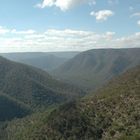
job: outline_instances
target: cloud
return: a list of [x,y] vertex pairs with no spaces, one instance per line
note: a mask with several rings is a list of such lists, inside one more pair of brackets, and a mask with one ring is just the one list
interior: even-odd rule
[[35,31],[31,29],[23,31],[18,31],[15,29],[14,29],[10,31],[12,34],[33,34],[37,31]]
[[57,0],[43,0],[43,2],[38,4],[37,3],[37,7],[43,8],[48,7],[54,6],[56,1]]
[[0,35],[3,34],[5,34],[9,32],[9,30],[1,26],[0,27]]
[[93,0],[88,3],[91,5],[96,5],[96,0]]
[[96,3],[96,1],[94,0],[43,0],[43,2],[36,5],[37,7],[42,8],[55,6],[59,8],[63,11],[65,11],[70,9],[76,6],[78,6],[84,3],[90,3],[91,5],[91,3],[95,5]]
[[28,30],[18,31],[15,29],[9,29],[5,27],[0,26],[0,34],[4,35],[8,33],[11,34],[17,34],[21,35],[32,34],[36,33],[36,31],[31,29]]
[[134,7],[130,6],[129,9],[131,11],[135,10],[134,9]]
[[90,14],[91,16],[95,16],[97,21],[104,21],[108,19],[110,17],[114,15],[114,12],[110,10],[101,10],[97,12],[92,11]]
[[140,19],[137,23],[140,27]]
[[119,0],[108,0],[108,2],[110,5],[114,5],[119,4]]
[[[31,30],[19,31],[17,30],[13,32],[13,29],[6,29],[10,32],[5,33],[3,36],[0,36],[0,52],[24,52],[28,51],[35,52],[40,51],[38,52],[55,51],[83,51],[91,49],[106,48],[127,48],[140,47],[140,32],[135,33],[129,36],[118,38],[116,37],[116,33],[111,31],[108,31],[104,33],[98,33],[90,31],[74,30],[68,29],[62,30],[50,29],[44,32],[39,32],[35,31],[32,33],[26,31],[30,31]],[[22,33],[26,33],[27,34],[22,34]]]
[[[130,15],[130,18],[137,17],[139,18],[140,16],[140,12],[135,12],[137,13],[132,13],[134,14]],[[140,20],[138,20],[137,23],[140,27]]]
[[136,12],[138,13],[134,13],[129,17],[140,17],[140,12]]

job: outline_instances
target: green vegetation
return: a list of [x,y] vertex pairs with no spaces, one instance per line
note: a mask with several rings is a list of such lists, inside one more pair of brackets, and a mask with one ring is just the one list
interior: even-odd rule
[[103,49],[91,50],[84,52],[81,53],[65,63],[52,72],[53,75],[67,82],[72,83],[83,88],[85,88],[89,90],[94,90],[100,87],[110,80],[112,78],[122,73],[128,69],[138,65],[140,64],[140,48],[136,48],[132,49]]
[[[140,65],[124,73],[128,69],[137,65],[140,63],[139,53],[139,49],[125,49],[123,50],[100,50],[88,51],[80,54],[61,67],[63,70],[58,69],[58,73],[60,77],[64,75],[64,79],[70,78],[71,82],[88,89],[93,89],[102,85],[111,78],[120,74],[121,72],[123,74],[117,77],[100,89],[85,96],[85,92],[74,86],[67,84],[55,79],[46,72],[34,67],[10,61],[0,56],[0,140],[139,140],[140,138]],[[78,98],[83,97],[82,100]]]
[[63,83],[53,78],[47,73],[39,69],[21,64],[10,61],[4,58],[0,57],[0,91],[1,91],[10,97],[11,97],[29,106],[34,110],[36,109],[45,108],[51,105],[58,104],[64,102],[73,98],[75,98],[84,94],[84,92],[73,86],[66,84]]
[[117,78],[113,80],[107,85],[103,88],[99,90],[95,93],[88,96],[78,101],[73,101],[69,103],[63,105],[58,108],[51,110],[48,112],[38,113],[26,118],[20,120],[16,120],[12,122],[4,129],[4,133],[10,137],[6,140],[139,140],[140,138],[140,67],[131,70],[125,73]]
[[0,93],[0,121],[12,120],[14,118],[21,118],[31,113],[31,111],[27,106],[23,104],[18,102],[10,97],[9,97],[6,95]]

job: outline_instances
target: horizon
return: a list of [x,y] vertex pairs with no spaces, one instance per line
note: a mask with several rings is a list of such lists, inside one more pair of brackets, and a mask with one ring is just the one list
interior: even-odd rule
[[120,50],[125,49],[123,50],[128,49],[140,49],[140,47],[135,47],[133,48],[95,48],[82,51],[41,51],[43,52],[39,51],[31,51],[33,52],[29,51],[27,51],[23,52],[25,51],[18,52],[14,51],[16,52],[0,52],[0,54],[8,54],[21,53],[72,53],[76,52],[80,53],[89,51],[94,50],[108,50],[106,49],[111,50],[118,50],[122,49]]

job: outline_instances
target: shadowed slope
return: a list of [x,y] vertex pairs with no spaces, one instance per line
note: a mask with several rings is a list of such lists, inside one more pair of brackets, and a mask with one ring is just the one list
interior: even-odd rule
[[46,106],[54,104],[63,102],[73,97],[74,96],[75,97],[81,95],[82,92],[80,90],[56,80],[53,78],[47,73],[39,69],[10,61],[1,57],[0,58],[0,90],[4,92],[6,94],[24,103],[29,105],[33,108],[38,106],[39,107]]
[[14,118],[20,118],[24,117],[32,112],[31,111],[26,105],[25,105],[10,97],[1,93],[0,94],[0,121],[4,121],[11,120]]

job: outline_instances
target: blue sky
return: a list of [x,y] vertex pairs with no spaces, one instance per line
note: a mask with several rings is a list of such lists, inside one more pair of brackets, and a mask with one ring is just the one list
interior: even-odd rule
[[[59,51],[84,50],[96,48],[109,48],[117,47],[121,48],[128,47],[140,47],[140,0],[1,0],[0,3],[0,52],[30,51]],[[116,45],[115,47],[114,42]]]

